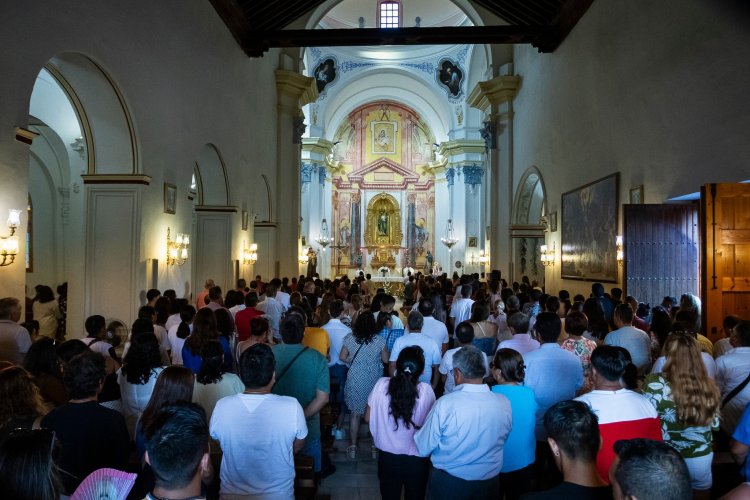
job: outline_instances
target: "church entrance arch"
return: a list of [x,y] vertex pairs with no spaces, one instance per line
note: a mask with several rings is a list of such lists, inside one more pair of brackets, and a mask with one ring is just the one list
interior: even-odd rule
[[541,245],[545,244],[545,228],[542,224],[542,219],[545,212],[546,202],[546,194],[541,174],[535,166],[530,166],[522,177],[517,189],[515,198],[512,231],[513,241],[513,274],[512,279],[518,281],[522,276],[527,276],[531,282],[544,283],[545,279],[544,267],[541,262]]

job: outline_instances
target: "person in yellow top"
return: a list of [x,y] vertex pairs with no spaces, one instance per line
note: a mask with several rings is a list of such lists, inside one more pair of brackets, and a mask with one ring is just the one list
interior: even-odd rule
[[317,351],[329,360],[329,350],[331,345],[329,336],[327,331],[317,325],[315,315],[307,311],[305,307],[299,306],[293,306],[288,310],[302,316],[305,320],[306,327],[304,333],[302,344]]

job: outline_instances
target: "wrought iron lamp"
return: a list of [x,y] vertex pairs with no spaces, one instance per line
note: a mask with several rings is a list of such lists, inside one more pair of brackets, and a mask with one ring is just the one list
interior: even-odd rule
[[449,255],[452,249],[458,241],[455,235],[453,226],[452,219],[448,219],[447,224],[445,236],[441,237],[441,242],[449,249]]
[[169,266],[177,265],[180,266],[184,265],[188,258],[188,250],[190,242],[190,236],[182,233],[177,233],[173,241],[171,237],[171,230],[168,226],[167,237],[167,257],[166,261]]
[[20,218],[21,210],[15,209],[10,209],[7,224],[10,230],[9,236],[5,237],[0,237],[0,257],[2,257],[2,261],[0,261],[0,267],[7,266],[13,263],[19,251],[19,240],[16,234],[16,230],[20,224]]
[[322,248],[322,251],[325,252],[326,248],[333,241],[330,237],[327,221],[324,217],[322,220],[320,232],[318,236],[315,240]]

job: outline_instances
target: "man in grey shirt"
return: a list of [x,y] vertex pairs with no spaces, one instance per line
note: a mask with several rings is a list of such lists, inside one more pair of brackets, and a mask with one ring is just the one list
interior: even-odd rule
[[618,329],[607,334],[604,341],[605,345],[619,346],[625,348],[630,354],[633,362],[637,367],[640,374],[647,373],[650,368],[651,362],[650,350],[651,346],[649,335],[644,331],[632,326],[634,312],[630,305],[626,303],[622,303],[617,306],[614,311],[613,318],[615,325]]

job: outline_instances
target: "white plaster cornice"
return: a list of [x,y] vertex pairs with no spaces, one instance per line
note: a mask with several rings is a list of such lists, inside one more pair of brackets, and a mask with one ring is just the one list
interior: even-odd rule
[[304,106],[316,100],[319,95],[314,78],[305,76],[293,71],[279,69],[275,71],[277,94],[297,99],[300,107]]

